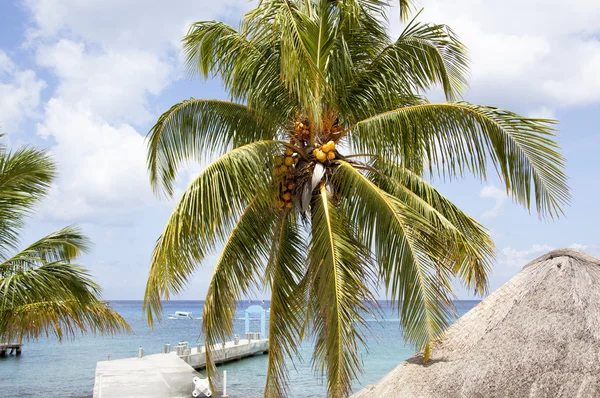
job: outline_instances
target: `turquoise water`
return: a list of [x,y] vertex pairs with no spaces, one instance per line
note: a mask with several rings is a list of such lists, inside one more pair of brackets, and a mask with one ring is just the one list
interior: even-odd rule
[[[53,338],[24,343],[21,357],[0,358],[0,397],[91,397],[93,387],[96,362],[107,359],[109,354],[115,359],[137,356],[137,347],[142,346],[146,354],[159,353],[164,342],[173,346],[186,339],[193,346],[198,338],[201,320],[173,320],[165,319],[151,331],[142,313],[140,301],[116,301],[111,304],[128,322],[134,330],[133,334],[108,337],[87,335],[78,337],[74,340],[59,343]],[[368,343],[368,353],[363,354],[364,373],[354,386],[355,390],[375,382],[401,362],[413,354],[413,350],[404,345],[397,313],[385,302],[381,302],[383,319],[379,321],[369,320]],[[261,397],[266,377],[267,355],[244,359],[219,367],[220,371],[228,370],[228,393],[234,397]],[[290,367],[290,397],[325,397],[325,387],[311,369],[310,361],[312,352],[310,342],[306,341],[301,346],[300,352],[304,361],[295,361],[295,369]],[[173,301],[165,304],[165,314],[177,311],[192,311],[195,316],[201,316],[203,301]],[[244,334],[244,310],[250,305],[246,302],[240,302],[234,324],[234,333]],[[461,301],[456,303],[459,316],[471,309],[479,301]],[[260,326],[254,322],[251,329],[258,331]]]

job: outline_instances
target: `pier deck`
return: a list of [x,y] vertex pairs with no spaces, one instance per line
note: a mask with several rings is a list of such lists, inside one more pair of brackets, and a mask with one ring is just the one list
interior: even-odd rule
[[190,397],[193,390],[192,378],[199,374],[177,355],[163,354],[157,354],[139,358],[133,358],[118,360],[97,362],[96,374],[93,397],[98,398],[137,397],[164,397],[179,398]]
[[14,352],[17,356],[21,354],[21,350],[22,344],[20,343],[1,343],[0,346],[0,357],[4,357],[7,355],[7,351],[11,350],[10,351],[10,355]]
[[[205,377],[194,370],[205,368],[206,364],[205,353],[203,348],[198,352],[197,348],[192,348],[190,355],[179,356],[173,351],[167,354],[155,354],[142,357],[107,361],[101,361],[97,363],[93,397],[97,398],[156,397],[175,398],[192,397],[193,385],[192,380],[193,376]],[[268,340],[248,340],[242,339],[236,345],[233,341],[215,347],[215,362],[219,364],[267,352],[268,348]],[[213,397],[219,397],[218,392],[213,392]]]
[[[214,352],[214,360],[215,364],[219,364],[228,362],[246,357],[268,352],[268,340],[251,340],[241,339],[236,346],[233,341],[226,342],[225,347],[220,345],[216,346]],[[191,366],[195,369],[204,369],[206,365],[205,351],[203,346],[202,351],[198,352],[197,348],[192,348],[190,356],[182,356],[182,358]]]

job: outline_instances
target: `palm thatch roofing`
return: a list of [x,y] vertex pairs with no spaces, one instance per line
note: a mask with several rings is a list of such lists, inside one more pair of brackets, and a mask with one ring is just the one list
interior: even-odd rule
[[526,265],[521,272],[458,320],[439,342],[432,344],[431,360],[424,365],[421,352],[405,361],[376,383],[358,392],[352,397],[475,397],[600,397],[600,260],[578,250],[559,249],[542,256]]

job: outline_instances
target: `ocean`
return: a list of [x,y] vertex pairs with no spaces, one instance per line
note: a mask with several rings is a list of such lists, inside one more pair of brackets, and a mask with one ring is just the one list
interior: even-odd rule
[[[36,341],[24,341],[22,356],[9,356],[0,359],[0,397],[92,397],[96,362],[110,358],[117,359],[137,356],[138,347],[143,347],[145,354],[159,353],[163,344],[170,343],[172,347],[180,341],[187,341],[194,347],[199,337],[201,320],[170,320],[166,317],[151,330],[142,311],[142,301],[112,301],[112,305],[127,321],[133,329],[134,333],[108,336],[79,335],[73,340],[60,343],[53,337]],[[368,347],[362,356],[364,373],[353,385],[355,392],[366,385],[374,383],[400,363],[412,355],[414,351],[404,343],[397,313],[387,302],[381,301],[382,320],[368,319],[369,329],[366,334]],[[262,397],[263,387],[266,379],[267,355],[261,355],[219,366],[219,371],[227,370],[228,392],[231,397]],[[296,360],[290,368],[290,397],[325,397],[325,388],[323,382],[311,369],[312,342],[304,341],[299,349],[303,360]],[[191,311],[195,317],[201,317],[203,301],[169,301],[164,307],[165,315],[177,311]],[[238,303],[234,324],[234,334],[244,335],[244,310],[251,304],[245,301]],[[479,301],[456,301],[458,317],[473,308]],[[258,320],[251,324],[251,331],[259,331]],[[268,309],[268,301],[263,306]]]

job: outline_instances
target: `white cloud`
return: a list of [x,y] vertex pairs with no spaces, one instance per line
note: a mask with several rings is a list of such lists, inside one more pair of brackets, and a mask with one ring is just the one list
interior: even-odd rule
[[11,133],[16,131],[21,121],[27,118],[37,116],[36,111],[40,103],[40,96],[42,89],[47,85],[44,81],[38,78],[32,70],[21,70],[17,68],[12,60],[7,54],[0,50],[0,131],[4,133]]
[[[38,134],[49,139],[49,146],[60,166],[60,176],[44,209],[43,217],[65,221],[89,221],[97,223],[126,223],[135,218],[135,214],[149,211],[159,204],[150,191],[145,165],[146,157],[144,139],[133,126],[150,123],[158,116],[149,103],[179,77],[179,41],[193,20],[213,19],[223,15],[239,15],[253,4],[236,0],[209,2],[190,0],[174,2],[135,0],[125,2],[113,0],[92,0],[83,2],[76,0],[26,0],[34,25],[29,30],[28,46],[35,50],[38,65],[49,69],[56,77],[58,82],[50,99],[44,108],[44,120],[38,124]],[[0,58],[0,66],[11,67]]]
[[11,59],[5,52],[0,49],[0,73],[9,73],[13,72],[15,68],[15,64],[14,63]]
[[148,95],[157,95],[168,84],[168,76],[174,67],[160,59],[156,54],[136,50],[97,52],[87,49],[84,43],[62,39],[55,44],[39,47],[37,59],[39,64],[52,69],[60,81],[55,95],[72,104],[80,104],[94,111],[95,115],[110,121],[125,121],[131,123],[142,123],[150,120],[153,116],[147,109]]
[[97,117],[85,107],[68,103],[61,99],[52,98],[46,106],[46,119],[38,127],[39,136],[53,139],[56,144],[50,148],[59,165],[59,179],[43,209],[43,217],[64,221],[85,220],[105,223],[130,221],[135,209],[156,203],[150,189],[145,168],[145,146],[143,137],[133,128],[126,124],[114,126]]
[[480,193],[479,197],[494,199],[495,203],[494,207],[490,209],[485,211],[481,216],[481,218],[486,219],[492,219],[497,217],[500,213],[504,205],[507,198],[506,192],[492,185],[483,187]]
[[[600,2],[593,0],[577,0],[573,2],[550,0],[544,3],[543,8],[538,1],[506,0],[499,6],[482,0],[460,0],[451,2],[440,0],[421,0],[424,10],[419,19],[426,22],[445,23],[452,27],[469,49],[472,61],[470,88],[467,94],[467,99],[492,105],[516,107],[532,112],[541,107],[554,109],[600,102],[600,79],[596,76],[600,66]],[[400,24],[391,17],[394,33],[400,32]]]
[[36,26],[30,33],[32,41],[56,36],[81,38],[89,42],[98,43],[106,49],[126,49],[135,48],[143,50],[162,51],[166,47],[175,48],[191,23],[200,20],[210,20],[225,17],[239,19],[242,13],[255,5],[257,1],[235,0],[203,1],[193,0],[181,0],[170,2],[161,1],[131,0],[126,1],[116,0],[26,0]]
[[580,250],[582,250],[582,251],[588,248],[588,246],[586,245],[581,244],[577,243],[574,243],[570,245],[569,248]]
[[530,248],[523,250],[519,250],[509,247],[502,249],[502,253],[505,257],[500,261],[511,266],[522,267],[532,260],[541,255],[555,249],[551,246],[546,244],[533,244]]
[[540,107],[528,113],[527,117],[537,118],[552,119],[556,119],[555,111],[553,109],[543,106]]

